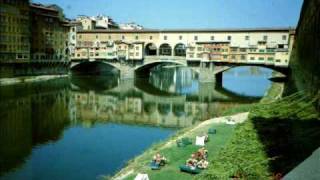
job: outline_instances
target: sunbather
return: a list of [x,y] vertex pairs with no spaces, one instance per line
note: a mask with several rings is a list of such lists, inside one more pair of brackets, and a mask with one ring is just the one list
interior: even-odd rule
[[209,163],[207,162],[209,161],[207,161],[203,159],[201,160],[197,163],[197,167],[201,169],[206,169],[207,168]]
[[157,164],[160,165],[164,165],[166,162],[167,161],[165,157],[163,155],[162,157],[160,153],[156,153],[153,157],[153,161]]
[[200,159],[201,161],[202,159],[206,160],[207,158],[208,151],[203,147],[199,149],[198,152]]
[[191,169],[195,169],[197,166],[198,160],[196,158],[196,154],[193,153],[191,156],[191,158],[189,158],[186,162],[186,166],[190,167]]

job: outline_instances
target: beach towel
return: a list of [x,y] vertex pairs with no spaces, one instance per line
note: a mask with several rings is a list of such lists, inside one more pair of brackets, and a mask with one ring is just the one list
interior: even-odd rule
[[139,174],[141,173],[137,174],[137,175],[134,180],[149,180],[148,174]]
[[200,146],[204,146],[205,144],[205,136],[198,136],[196,137],[196,141],[195,145]]

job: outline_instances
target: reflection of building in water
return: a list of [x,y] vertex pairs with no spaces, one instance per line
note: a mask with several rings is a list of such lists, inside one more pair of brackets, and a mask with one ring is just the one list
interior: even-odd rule
[[171,67],[173,66],[165,67],[160,66],[155,68],[151,71],[151,72],[149,80],[149,83],[158,88],[161,90],[173,93],[183,94],[187,93],[193,89],[196,85],[196,80],[194,77],[195,75],[191,68],[181,67]]
[[[133,87],[126,89],[121,87],[126,87],[126,84],[120,84],[118,90],[111,90],[99,93],[95,93],[94,91],[83,92],[79,91],[72,91],[72,100],[75,107],[71,107],[71,109],[75,109],[77,123],[83,124],[84,126],[91,127],[92,124],[100,122],[111,122],[131,124],[147,124],[168,127],[188,127],[199,121],[202,121],[213,117],[219,115],[220,112],[240,103],[234,103],[234,99],[231,101],[217,101],[217,97],[215,95],[191,96],[186,95],[178,96],[162,96],[149,94],[141,91]],[[213,90],[206,92],[211,88],[202,88],[201,92],[213,94]]]
[[[30,94],[25,94],[19,97],[12,97],[4,96],[4,92],[0,97],[1,98],[0,107],[0,155],[0,175],[22,164],[24,160],[31,152],[32,146],[45,143],[56,140],[60,137],[63,130],[69,123],[69,117],[68,106],[69,102],[68,97],[68,92],[64,90],[54,90],[46,92],[41,86],[36,87],[25,85],[28,87],[22,87],[25,92],[30,92]],[[4,89],[8,87],[3,87],[5,92],[14,92],[16,89]]]

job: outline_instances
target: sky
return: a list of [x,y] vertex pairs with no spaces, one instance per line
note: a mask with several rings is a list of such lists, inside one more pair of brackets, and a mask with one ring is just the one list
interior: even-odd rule
[[286,27],[290,26],[294,27],[297,25],[303,0],[32,0],[32,2],[47,4],[56,4],[63,8],[67,18],[74,18],[78,15],[85,15],[92,16],[102,14],[112,17],[117,23],[135,22],[147,28],[167,29],[182,28],[244,28],[267,27]]

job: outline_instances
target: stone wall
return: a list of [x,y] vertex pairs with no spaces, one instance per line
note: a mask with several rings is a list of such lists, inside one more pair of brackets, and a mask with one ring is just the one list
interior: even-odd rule
[[[320,95],[320,0],[305,0],[303,4],[298,25],[296,31],[296,35],[295,42],[291,56],[290,63],[292,70],[293,77],[297,90],[306,90],[306,92],[315,95]],[[319,101],[316,106],[320,107]]]
[[70,63],[68,62],[25,62],[21,63],[15,62],[12,62],[8,63],[0,63],[0,78],[10,78],[22,76],[28,76],[49,75],[56,75],[67,74],[69,71],[69,67]]

